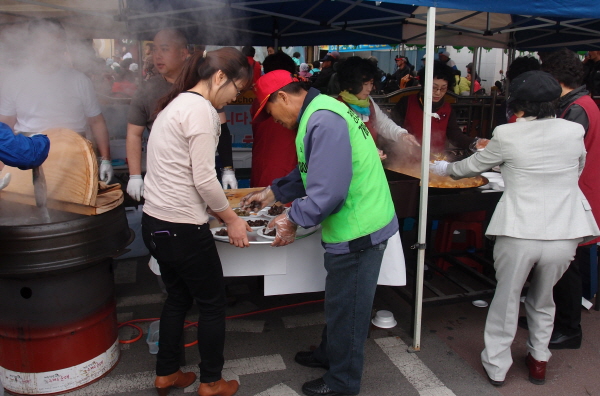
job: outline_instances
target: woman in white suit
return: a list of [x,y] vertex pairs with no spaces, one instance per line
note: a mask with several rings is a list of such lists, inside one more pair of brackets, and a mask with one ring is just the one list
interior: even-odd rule
[[499,165],[505,182],[505,191],[494,212],[486,235],[495,239],[494,256],[497,284],[496,291],[489,310],[484,333],[485,348],[481,354],[482,362],[491,384],[501,386],[512,363],[510,347],[516,333],[521,291],[531,270],[534,269],[525,303],[525,309],[529,325],[528,354],[526,360],[529,370],[529,380],[535,384],[543,384],[545,380],[546,364],[551,355],[548,345],[552,331],[555,307],[551,290],[572,261],[578,244],[600,233],[589,204],[578,186],[578,178],[584,166],[586,153],[583,140],[584,130],[581,125],[556,117],[552,102],[560,96],[561,87],[549,73],[532,70],[521,75],[511,83],[508,106],[518,117],[518,122],[497,127],[486,149],[462,161],[454,163],[437,161],[431,165],[431,171],[440,175],[449,175],[454,178],[472,177]]

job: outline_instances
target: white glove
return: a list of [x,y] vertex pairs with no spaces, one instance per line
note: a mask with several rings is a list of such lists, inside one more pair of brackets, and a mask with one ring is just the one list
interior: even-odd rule
[[11,180],[11,175],[12,174],[8,173],[1,179],[0,180],[0,190],[5,189],[3,188],[7,187]]
[[127,186],[127,192],[134,200],[139,201],[144,195],[144,183],[143,179],[141,175],[130,175],[129,180]]
[[112,178],[114,173],[112,165],[110,160],[102,160],[101,163],[99,171],[99,178],[106,183],[108,183]]
[[434,163],[430,164],[429,163],[430,172],[440,176],[448,176],[447,169],[449,162],[441,160],[442,161],[434,161]]
[[237,189],[238,187],[238,183],[235,176],[235,171],[232,169],[223,169],[222,172],[222,183],[223,189],[227,189],[228,185],[230,189]]

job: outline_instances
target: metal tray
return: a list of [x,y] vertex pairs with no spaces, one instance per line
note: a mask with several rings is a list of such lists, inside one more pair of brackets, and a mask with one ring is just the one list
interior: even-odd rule
[[[256,230],[247,233],[250,245],[254,245],[267,244],[269,245],[273,243],[273,239],[268,239],[263,237],[258,234],[258,230]],[[296,237],[297,240],[305,238],[313,234],[318,230],[319,230],[320,226],[316,226],[307,229],[301,228],[303,227],[298,227]],[[215,241],[223,243],[229,243],[228,239],[226,240],[215,237]],[[217,227],[211,228],[211,232],[214,234],[215,231],[224,227],[221,226]]]

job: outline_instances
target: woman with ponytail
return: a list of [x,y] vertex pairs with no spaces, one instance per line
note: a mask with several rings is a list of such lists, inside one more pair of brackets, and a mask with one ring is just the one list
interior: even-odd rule
[[183,373],[180,369],[182,337],[186,313],[196,300],[199,309],[198,332],[197,336],[201,362],[199,396],[229,396],[236,393],[239,385],[237,381],[224,381],[221,375],[224,362],[225,316],[226,301],[221,263],[208,224],[209,211],[226,223],[230,243],[238,247],[249,247],[246,231],[251,231],[247,223],[234,213],[217,179],[214,160],[220,133],[220,122],[217,110],[233,100],[252,83],[252,72],[244,55],[234,48],[223,48],[213,51],[196,53],[188,61],[170,92],[159,101],[156,118],[148,144],[144,213],[142,220],[142,233],[145,244],[157,260],[168,294],[161,314],[155,385],[159,396],[167,395],[171,387],[186,388],[196,381],[194,372]]

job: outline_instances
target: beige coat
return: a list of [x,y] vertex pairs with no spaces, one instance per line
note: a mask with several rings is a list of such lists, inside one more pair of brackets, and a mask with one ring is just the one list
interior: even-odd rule
[[489,237],[499,235],[525,239],[548,240],[574,239],[582,237],[588,240],[600,233],[591,211],[591,207],[578,186],[578,178],[584,166],[586,153],[583,140],[584,130],[581,125],[563,119],[548,118],[539,120],[526,120],[497,127],[486,149],[462,161],[450,164],[446,171],[454,178],[472,177],[499,165],[505,182],[505,190],[495,210],[486,233]]

